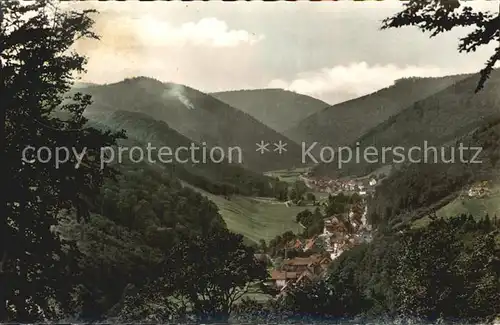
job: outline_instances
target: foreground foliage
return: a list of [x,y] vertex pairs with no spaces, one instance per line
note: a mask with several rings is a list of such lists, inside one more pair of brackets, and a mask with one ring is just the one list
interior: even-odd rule
[[142,321],[151,317],[156,321],[185,320],[191,318],[197,321],[227,321],[236,304],[244,295],[253,291],[259,291],[259,284],[266,279],[267,275],[266,265],[254,258],[255,249],[244,245],[243,236],[232,233],[222,228],[217,228],[208,234],[186,237],[171,248],[164,252],[161,261],[154,267],[154,271],[149,273],[149,281],[123,302],[122,310],[118,314],[120,318],[129,321]]
[[[5,121],[3,157],[3,200],[0,224],[0,321],[12,321],[25,322],[42,318],[55,318],[70,307],[73,280],[74,254],[68,254],[76,248],[55,234],[52,227],[58,224],[57,216],[63,211],[72,210],[80,217],[88,216],[87,201],[99,194],[99,188],[105,178],[114,175],[113,170],[107,167],[100,169],[99,147],[113,145],[122,134],[100,131],[85,126],[86,120],[82,115],[85,108],[89,103],[89,97],[76,94],[63,103],[64,95],[70,88],[74,73],[83,71],[84,58],[69,51],[75,39],[85,37],[96,37],[89,31],[93,21],[88,16],[89,12],[60,11],[49,1],[39,1],[22,4],[18,1],[2,1],[2,22],[0,40],[2,67],[2,103],[6,109],[2,111],[1,118]],[[45,146],[53,151],[59,147],[73,148],[79,153],[86,149],[82,165],[76,167],[77,161],[74,155],[69,155],[65,164],[56,167],[53,160],[45,163],[38,160],[33,155],[23,158],[23,152],[30,145],[32,150]],[[64,122],[52,116],[55,109],[68,112],[68,119]]]
[[[478,11],[469,6],[461,4],[459,0],[410,0],[405,5],[405,9],[395,15],[384,20],[382,26],[384,29],[391,28],[397,28],[407,26],[416,26],[423,32],[430,32],[431,37],[433,37],[456,28],[465,27],[471,27],[472,31],[460,40],[458,48],[460,52],[470,53],[475,52],[478,48],[500,40],[500,12],[496,13],[492,13],[488,11]],[[476,92],[481,91],[494,68],[496,63],[500,61],[500,45],[497,44],[493,54],[486,63],[484,68],[480,71],[481,76],[476,87]]]

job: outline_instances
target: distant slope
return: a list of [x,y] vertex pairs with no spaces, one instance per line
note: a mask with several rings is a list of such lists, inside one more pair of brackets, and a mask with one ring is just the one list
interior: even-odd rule
[[85,82],[75,82],[72,87],[74,88],[81,89],[79,88],[84,88],[93,86],[97,86],[98,84],[91,83]]
[[298,122],[322,109],[329,106],[327,103],[312,97],[281,89],[255,89],[253,90],[241,90],[211,93],[212,96],[252,116],[266,125],[279,132],[282,132],[292,127]]
[[[84,89],[80,89],[81,92],[91,94],[93,98],[93,103],[87,110],[87,114],[97,114],[102,111],[123,110],[147,114],[157,120],[165,122],[178,132],[198,143],[206,142],[209,147],[219,146],[226,152],[232,147],[242,148],[243,164],[253,170],[260,172],[270,170],[296,166],[301,164],[301,148],[282,135],[261,123],[251,116],[232,107],[208,95],[191,88],[176,84],[164,83],[150,78],[138,77],[113,84],[89,87]],[[262,141],[271,143],[269,147],[270,151],[262,155],[256,151],[256,144]],[[287,143],[286,152],[279,153],[273,151],[273,144],[279,141]],[[237,153],[233,150],[233,161],[238,161]]]
[[[240,165],[226,162],[218,163],[213,163],[209,161],[192,164],[172,163],[162,163],[158,157],[158,148],[165,147],[174,149],[180,147],[189,147],[193,141],[182,135],[168,126],[165,122],[156,120],[149,116],[142,113],[123,111],[108,111],[93,115],[88,115],[90,121],[113,130],[125,130],[128,139],[121,142],[131,146],[139,145],[146,154],[148,142],[151,147],[151,163],[164,167],[167,171],[180,179],[214,194],[223,195],[237,194],[246,195],[273,196],[277,185],[277,181],[258,173],[246,170]],[[124,155],[129,156],[128,151]],[[169,157],[163,157],[164,161]],[[200,154],[197,159],[201,158]]]
[[[401,146],[408,149],[414,146],[424,147],[424,140],[431,146],[437,146],[445,144],[467,134],[487,121],[500,117],[500,70],[496,70],[492,74],[490,79],[485,88],[478,94],[473,93],[479,76],[473,75],[468,77],[447,88],[413,104],[367,132],[356,141],[363,152],[367,147],[374,147],[380,151],[384,148]],[[360,175],[368,173],[383,164],[381,163],[367,163],[362,160],[358,163],[354,162],[345,166],[338,172],[335,164],[322,165],[316,168],[315,173],[320,175],[329,174],[351,174]],[[392,162],[392,157],[389,152],[386,156],[386,162]]]
[[285,135],[299,143],[304,142],[312,143],[316,141],[324,145],[337,146],[349,145],[371,128],[386,120],[417,101],[425,98],[444,89],[458,81],[464,79],[467,75],[457,75],[438,78],[410,78],[398,80],[391,86],[365,96],[328,107],[308,117],[295,126],[284,132]]

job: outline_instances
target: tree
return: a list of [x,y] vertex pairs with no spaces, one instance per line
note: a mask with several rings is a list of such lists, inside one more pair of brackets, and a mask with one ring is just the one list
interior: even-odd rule
[[352,194],[351,199],[351,203],[354,204],[361,202],[362,202],[362,198],[359,194],[359,193],[355,192],[357,193]]
[[254,257],[254,249],[244,244],[242,235],[232,233],[222,227],[210,233],[181,241],[168,252],[161,268],[161,276],[164,280],[162,284],[154,287],[171,289],[164,291],[166,295],[176,295],[185,300],[197,318],[202,321],[215,320],[227,321],[235,303],[259,283],[267,278],[266,266]]
[[[55,3],[44,0],[34,2],[2,1],[2,20],[0,37],[2,73],[2,117],[5,121],[3,161],[4,177],[1,184],[6,187],[2,193],[5,204],[0,223],[0,321],[30,322],[34,320],[55,318],[57,311],[69,308],[71,285],[71,274],[68,250],[72,250],[71,245],[55,233],[54,227],[58,225],[59,218],[65,211],[83,218],[87,216],[88,200],[97,195],[104,178],[114,176],[114,170],[105,166],[101,170],[100,147],[114,145],[123,134],[104,132],[88,127],[82,113],[90,102],[90,97],[75,94],[70,97],[65,95],[71,87],[75,73],[82,72],[85,58],[70,51],[76,39],[84,37],[97,38],[90,30],[93,22],[89,15],[91,11],[60,11]],[[29,146],[34,150],[47,146],[54,155],[56,148],[68,148],[70,153],[58,150],[66,162],[58,166],[52,161],[44,163],[32,155],[23,160],[23,152]],[[80,166],[72,150],[85,154]],[[68,117],[63,120],[54,116],[63,111]]]
[[333,295],[328,285],[326,285],[324,281],[320,280],[319,281],[307,282],[303,285],[294,286],[290,289],[288,291],[286,296],[278,298],[278,300],[286,311],[297,318],[306,319],[313,319],[318,316],[324,319],[327,317],[332,315],[333,299]]
[[495,238],[499,234],[487,220],[477,222],[470,216],[463,215],[448,219],[434,219],[428,226],[404,233],[401,240],[402,248],[397,265],[393,283],[395,293],[399,302],[399,313],[405,317],[413,317],[432,321],[439,318],[448,319],[458,319],[469,322],[480,323],[491,320],[500,312],[500,251],[495,242]]
[[308,189],[308,188],[303,181],[298,181],[298,180],[294,183],[293,187],[296,191],[297,196],[296,197],[297,200],[302,200]]
[[297,190],[295,188],[291,188],[289,191],[288,197],[291,201],[295,202],[299,200],[301,198],[298,195]]
[[308,192],[306,196],[307,200],[313,203],[314,205],[316,202],[316,197],[313,193],[309,192]]
[[297,223],[301,223],[304,227],[307,227],[311,225],[314,221],[313,217],[313,213],[309,210],[307,209],[300,212],[296,215],[296,221]]
[[471,27],[475,29],[460,40],[458,48],[459,52],[464,52],[468,53],[476,51],[479,47],[490,44],[492,42],[498,42],[494,53],[486,63],[484,68],[480,72],[480,78],[475,92],[481,91],[494,68],[495,64],[500,61],[500,6],[497,14],[489,12],[474,11],[472,7],[462,5],[459,0],[411,0],[405,3],[405,9],[395,15],[384,20],[381,29],[396,28],[407,26],[417,26],[422,32],[431,32],[431,37],[451,30],[458,27]]
[[260,239],[259,242],[259,249],[260,249],[262,253],[266,253],[268,249],[266,242],[264,239]]

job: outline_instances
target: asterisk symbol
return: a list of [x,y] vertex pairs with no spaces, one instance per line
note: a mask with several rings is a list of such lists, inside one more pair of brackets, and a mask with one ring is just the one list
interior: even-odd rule
[[287,151],[286,147],[287,145],[287,143],[283,143],[281,140],[277,143],[274,143],[275,148],[274,151],[278,151],[279,154],[283,154],[282,153]]
[[269,149],[267,148],[269,145],[270,144],[263,141],[259,142],[261,143],[256,143],[257,147],[256,151],[261,152],[259,153],[264,154],[264,152],[269,151]]

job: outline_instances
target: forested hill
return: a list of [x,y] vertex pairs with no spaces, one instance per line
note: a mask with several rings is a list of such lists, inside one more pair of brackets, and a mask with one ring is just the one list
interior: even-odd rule
[[[470,134],[457,139],[452,145],[459,143],[463,143],[471,147],[482,147],[481,153],[474,160],[481,163],[464,163],[460,161],[459,147],[455,145],[454,150],[455,162],[451,163],[442,162],[434,163],[434,155],[429,155],[427,163],[407,164],[396,170],[376,188],[376,193],[369,206],[369,215],[370,221],[377,225],[384,225],[395,226],[415,220],[435,211],[455,198],[463,188],[476,182],[487,181],[500,182],[500,117],[499,119],[486,123]],[[465,151],[465,159],[471,161],[476,151]],[[449,148],[445,148],[445,157],[448,159],[453,156]],[[437,155],[441,156],[439,150]]]
[[[123,110],[143,113],[157,120],[166,122],[169,126],[188,138],[199,143],[206,142],[209,147],[218,146],[223,148],[240,147],[243,153],[243,164],[250,169],[261,172],[297,166],[301,164],[300,147],[282,135],[261,123],[251,116],[211,96],[186,86],[169,83],[163,83],[154,79],[143,77],[137,77],[112,84],[85,88],[78,91],[92,95],[93,103],[87,110],[87,114],[110,110]],[[264,156],[256,151],[256,143],[264,141],[270,144],[270,151]],[[279,153],[272,150],[273,144],[279,142],[287,143],[286,152]]]
[[[238,164],[226,162],[216,163],[209,159],[203,163],[201,154],[197,155],[198,163],[182,163],[173,161],[169,163],[163,163],[158,159],[159,148],[164,147],[175,149],[181,147],[190,147],[191,143],[201,146],[174,130],[166,123],[155,119],[143,113],[123,111],[103,111],[98,114],[89,116],[92,123],[102,128],[108,128],[114,130],[125,130],[128,139],[122,141],[122,145],[127,145],[132,148],[132,143],[142,148],[146,153],[148,144],[156,150],[151,150],[152,162],[164,169],[166,173],[170,174],[192,185],[217,195],[229,195],[233,194],[252,195],[267,197],[274,197],[285,185],[273,179],[258,173],[247,170]],[[128,151],[123,155],[129,155]]]
[[398,80],[391,86],[368,95],[351,100],[328,107],[306,118],[295,126],[284,132],[285,135],[298,142],[318,142],[324,145],[337,146],[350,145],[371,128],[376,126],[416,102],[442,90],[467,77],[466,75],[457,75],[437,78],[407,78]]
[[252,116],[266,125],[279,132],[283,132],[292,127],[297,123],[309,116],[329,106],[326,102],[320,100],[309,96],[281,89],[254,89],[250,90],[239,90],[211,93],[212,96]]
[[[500,70],[495,70],[492,74],[488,83],[482,91],[476,94],[474,91],[479,75],[472,75],[454,84],[449,87],[413,104],[367,132],[356,140],[356,144],[351,143],[352,147],[359,146],[362,152],[369,147],[374,147],[380,150],[385,147],[403,147],[407,150],[413,146],[422,147],[426,141],[428,146],[437,145],[442,145],[460,138],[486,122],[494,120],[500,117]],[[359,175],[366,174],[381,166],[384,162],[376,163],[368,163],[363,160],[359,163],[353,162],[344,165],[339,171],[334,163],[318,166],[315,172],[322,175]],[[386,154],[386,162],[392,162],[392,156]]]
[[72,218],[62,223],[59,229],[65,238],[76,240],[78,249],[83,255],[79,256],[79,262],[81,269],[79,289],[82,319],[98,319],[113,311],[113,307],[121,302],[129,286],[144,284],[144,277],[164,256],[164,250],[187,238],[198,235],[206,236],[219,228],[227,229],[225,223],[218,211],[217,206],[199,193],[182,186],[179,181],[171,177],[158,166],[141,163],[132,163],[127,159],[116,166],[120,174],[116,180],[107,180],[101,190],[101,194],[90,203],[92,215],[86,223],[76,223]]

